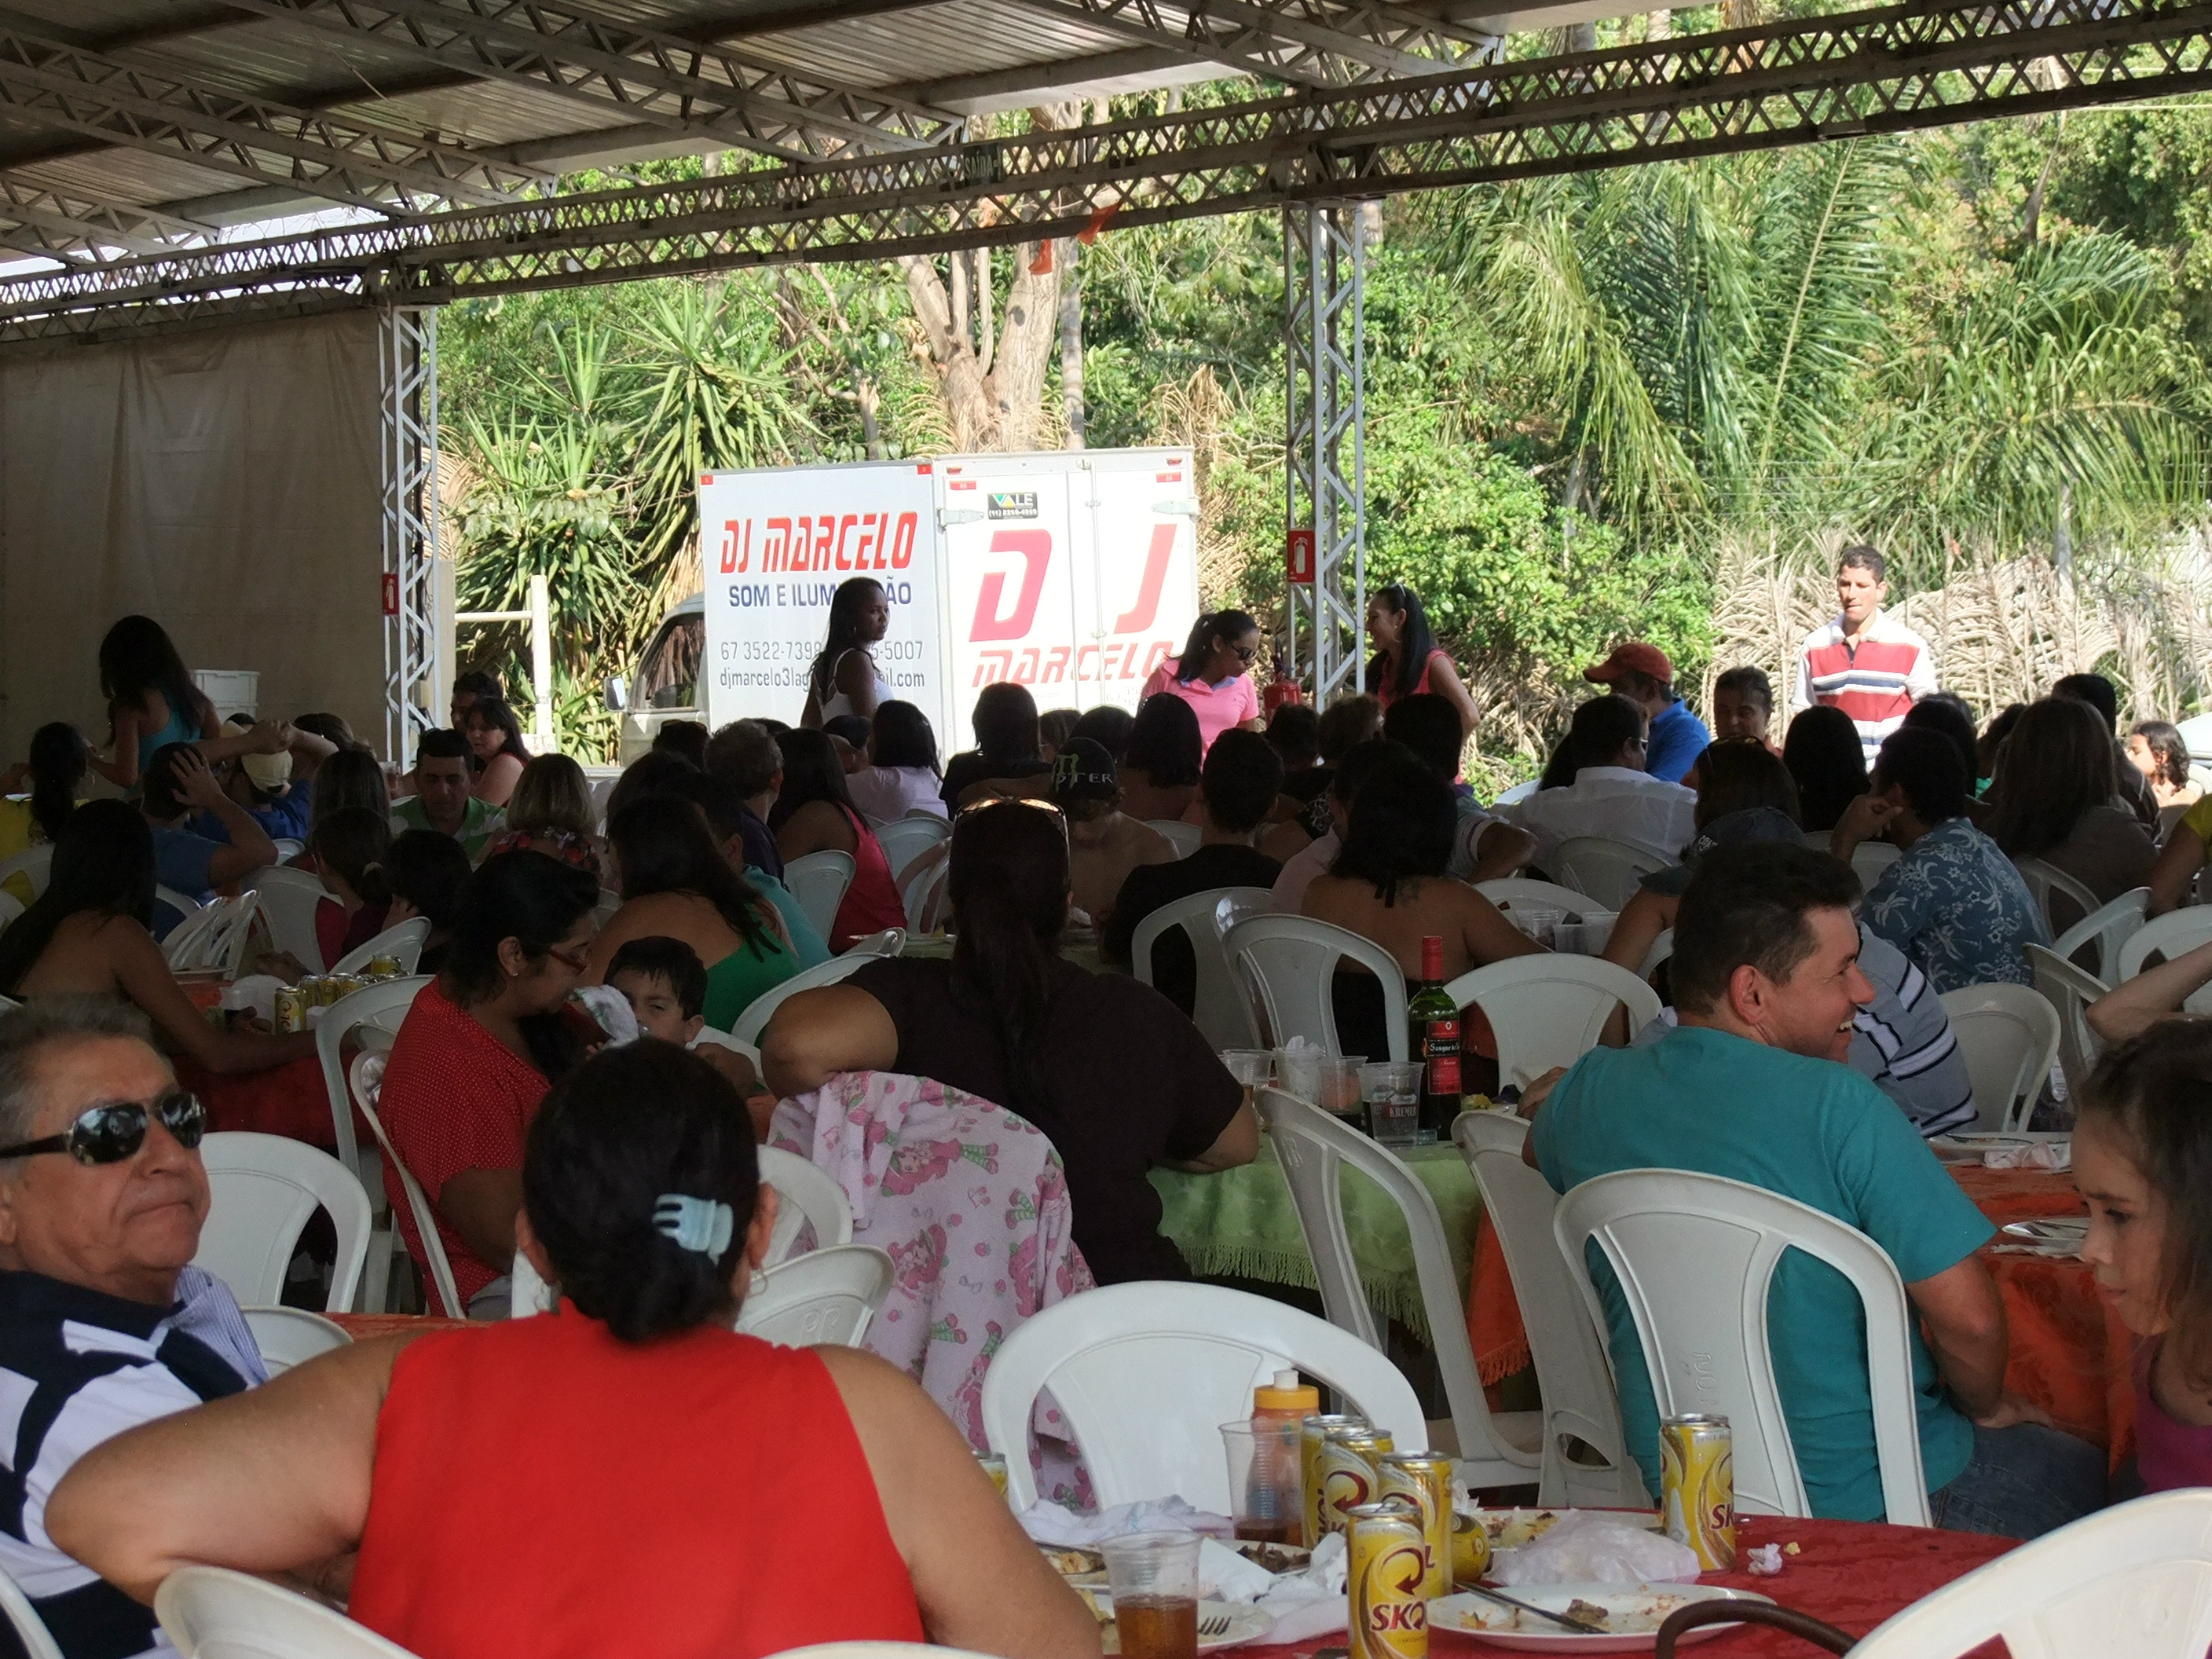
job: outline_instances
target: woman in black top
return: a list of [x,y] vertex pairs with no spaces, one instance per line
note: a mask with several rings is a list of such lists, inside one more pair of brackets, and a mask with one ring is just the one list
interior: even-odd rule
[[1258,1150],[1257,1118],[1200,1032],[1156,991],[1120,974],[1091,974],[1058,957],[1071,894],[1065,831],[1054,810],[1027,800],[989,801],[960,814],[951,842],[947,892],[957,930],[952,960],[886,959],[871,963],[840,983],[795,994],[779,1006],[763,1039],[763,1075],[779,1097],[813,1090],[838,1072],[874,1070],[924,1076],[1000,1104],[1045,1132],[1062,1157],[1073,1206],[1073,1236],[1099,1284],[1189,1276],[1175,1244],[1158,1232],[1162,1204],[1146,1176],[1155,1164],[1206,1174],[1250,1162]]

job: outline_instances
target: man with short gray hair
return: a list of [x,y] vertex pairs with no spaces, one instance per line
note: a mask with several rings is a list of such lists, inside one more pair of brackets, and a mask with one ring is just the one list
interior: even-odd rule
[[169,1647],[149,1611],[54,1546],[43,1527],[46,1498],[79,1455],[129,1427],[266,1382],[268,1376],[234,1298],[218,1279],[191,1265],[210,1205],[210,1188],[198,1152],[205,1114],[151,1043],[146,1019],[127,1004],[105,996],[52,996],[0,1016],[0,1565],[29,1598],[69,1659],[124,1659]]

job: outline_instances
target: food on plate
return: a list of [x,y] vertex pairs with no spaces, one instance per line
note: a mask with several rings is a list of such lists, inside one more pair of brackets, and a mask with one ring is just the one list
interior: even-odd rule
[[1040,1546],[1041,1552],[1055,1571],[1065,1577],[1078,1577],[1101,1572],[1105,1569],[1103,1557],[1098,1551],[1078,1547],[1060,1547]]
[[1236,1541],[1232,1547],[1248,1559],[1270,1573],[1279,1574],[1304,1570],[1310,1565],[1311,1552],[1303,1547],[1244,1540]]
[[1609,1630],[1610,1612],[1602,1606],[1587,1601],[1577,1597],[1571,1600],[1564,1613],[1565,1616],[1601,1630]]
[[1547,1509],[1532,1510],[1516,1509],[1477,1511],[1492,1548],[1517,1548],[1534,1541],[1559,1522],[1559,1512]]
[[[1672,1612],[1700,1598],[1683,1595],[1626,1591],[1603,1603],[1577,1597],[1571,1598],[1565,1607],[1550,1609],[1601,1628],[1607,1635],[1632,1635],[1655,1632]],[[1525,1631],[1559,1633],[1559,1626],[1519,1610],[1498,1604],[1472,1602],[1452,1609],[1449,1626],[1479,1632],[1511,1632]]]

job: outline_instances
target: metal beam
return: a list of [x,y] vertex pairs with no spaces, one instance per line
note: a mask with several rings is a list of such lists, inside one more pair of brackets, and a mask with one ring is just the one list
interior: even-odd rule
[[1326,707],[1340,693],[1360,689],[1362,621],[1364,616],[1364,224],[1361,204],[1339,203],[1296,206],[1284,210],[1285,398],[1285,527],[1311,532],[1311,581],[1289,585],[1292,672],[1297,674],[1295,629],[1301,612],[1307,619],[1314,707]]
[[260,182],[291,184],[317,196],[384,212],[416,213],[452,202],[482,204],[509,201],[539,176],[510,164],[495,163],[460,146],[243,96],[161,70],[118,62],[27,31],[0,29],[0,102],[47,125]]
[[870,260],[1203,216],[1778,146],[2212,88],[2212,0],[2178,6],[2155,0],[1954,0],[1940,7],[1883,8],[1324,94],[1311,92],[905,155],[768,170],[208,249],[0,283],[0,340],[157,319],[163,307],[261,289],[318,288],[341,300],[412,302],[793,261]]
[[151,210],[105,201],[83,191],[48,185],[15,172],[0,170],[0,219],[21,226],[21,237],[8,245],[60,256],[106,255],[115,251],[142,254],[201,245],[214,240],[216,233],[211,226]]
[[1387,75],[1419,76],[1485,54],[1493,43],[1488,36],[1458,33],[1449,25],[1383,3],[1344,4],[1328,0],[1193,0],[1170,7],[1158,0],[1018,0],[1047,15],[1070,17],[1121,38],[1179,52],[1193,61],[1207,61],[1291,84],[1323,88],[1370,82]]
[[936,143],[957,134],[960,116],[804,74],[733,51],[646,29],[576,3],[539,0],[230,0],[246,10],[307,24],[336,36],[361,40],[469,76],[501,80],[722,144],[781,155],[906,149]]

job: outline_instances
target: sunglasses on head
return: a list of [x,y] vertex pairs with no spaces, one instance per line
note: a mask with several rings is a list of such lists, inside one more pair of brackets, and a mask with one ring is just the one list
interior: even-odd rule
[[64,1151],[81,1164],[92,1166],[111,1164],[134,1157],[144,1144],[150,1116],[157,1114],[165,1129],[187,1151],[199,1146],[206,1127],[205,1109],[194,1095],[179,1090],[166,1093],[150,1104],[125,1101],[96,1105],[85,1110],[61,1133],[0,1148],[0,1161]]

